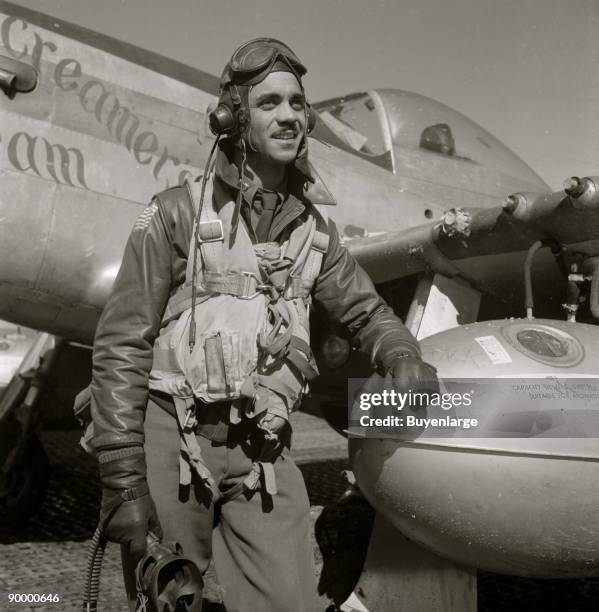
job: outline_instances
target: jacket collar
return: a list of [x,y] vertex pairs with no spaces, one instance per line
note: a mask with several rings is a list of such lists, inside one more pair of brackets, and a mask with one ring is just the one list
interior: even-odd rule
[[[293,203],[295,208],[299,204],[304,209],[306,203],[336,205],[336,200],[313,167],[307,160],[307,156],[302,156],[302,159],[298,158],[294,164],[288,167],[288,183],[289,195],[285,201],[287,207],[287,202]],[[228,139],[219,142],[215,168],[215,174],[228,190],[236,196],[239,186],[239,170],[234,160],[234,144]],[[251,205],[260,187],[246,178],[242,186],[244,199]]]

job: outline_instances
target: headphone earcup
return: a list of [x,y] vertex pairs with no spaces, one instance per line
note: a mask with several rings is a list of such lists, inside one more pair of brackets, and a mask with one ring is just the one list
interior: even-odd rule
[[220,103],[209,115],[208,119],[210,129],[214,135],[218,136],[221,135],[230,134],[235,131],[237,123],[233,111],[225,104]]
[[210,129],[216,136],[223,135],[229,135],[235,132],[238,128],[238,123],[230,90],[227,87],[220,95],[217,107],[210,113],[208,117]]

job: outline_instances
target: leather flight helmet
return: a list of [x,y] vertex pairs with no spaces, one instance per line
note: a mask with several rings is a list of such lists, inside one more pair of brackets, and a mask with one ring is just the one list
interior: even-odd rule
[[[260,83],[274,69],[282,65],[296,76],[301,85],[301,78],[308,72],[297,56],[287,45],[273,38],[262,37],[248,41],[236,49],[221,76],[219,101],[217,106],[209,115],[209,127],[216,136],[235,136],[244,132],[249,125],[249,114],[247,97],[250,86]],[[311,132],[316,122],[316,114],[306,102],[307,132]]]

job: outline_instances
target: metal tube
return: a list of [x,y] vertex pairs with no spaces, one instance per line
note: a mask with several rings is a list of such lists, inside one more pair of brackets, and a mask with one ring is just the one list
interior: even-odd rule
[[585,267],[590,265],[590,272],[592,276],[591,283],[589,300],[590,310],[594,318],[599,319],[599,257],[593,257],[585,261]]
[[529,249],[525,260],[524,269],[525,297],[526,316],[529,320],[534,318],[533,313],[534,304],[531,274],[532,262],[536,253],[543,245],[542,241],[539,240],[534,242],[532,246]]

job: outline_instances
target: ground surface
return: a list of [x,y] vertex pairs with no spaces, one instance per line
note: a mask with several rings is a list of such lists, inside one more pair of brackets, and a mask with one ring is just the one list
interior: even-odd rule
[[[0,533],[0,591],[43,592],[59,592],[63,599],[61,606],[29,608],[22,606],[17,609],[54,610],[81,610],[82,589],[88,546],[97,520],[99,489],[94,464],[76,445],[78,434],[73,431],[50,431],[43,434],[43,442],[51,458],[52,478],[46,500],[34,516],[17,528]],[[599,610],[599,580],[542,581],[519,579],[482,573],[479,577],[479,612],[523,610],[548,612],[579,612]],[[298,454],[310,497],[312,520],[316,520],[324,505],[333,502],[346,488],[342,470],[347,467],[342,457],[344,441],[318,420],[303,414],[296,426]],[[99,611],[126,612],[117,546],[111,546],[108,551],[103,565]],[[218,588],[210,579],[206,595],[212,601],[218,600]],[[319,570],[322,563],[317,546],[313,545]]]

